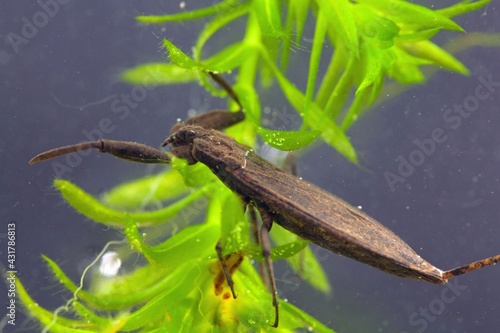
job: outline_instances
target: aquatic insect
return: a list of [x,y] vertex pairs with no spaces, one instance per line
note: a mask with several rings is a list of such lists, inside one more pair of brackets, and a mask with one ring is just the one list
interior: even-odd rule
[[[163,146],[169,145],[174,156],[186,159],[190,165],[200,162],[206,165],[226,186],[239,195],[245,205],[252,205],[260,214],[262,221],[260,232],[260,241],[275,309],[275,318],[274,327],[278,326],[279,316],[276,286],[274,281],[270,250],[271,246],[269,232],[274,222],[299,236],[335,253],[346,256],[391,274],[402,277],[422,280],[437,284],[444,284],[451,278],[499,262],[500,254],[449,270],[441,270],[424,260],[399,237],[374,219],[341,199],[316,186],[287,173],[256,155],[252,150],[219,131],[244,119],[244,114],[237,96],[230,86],[218,75],[209,73],[212,78],[227,91],[240,107],[238,112],[212,111],[187,119],[185,123],[179,123],[173,126],[169,137],[164,141]],[[95,148],[102,152],[135,162],[168,164],[171,160],[167,152],[137,143],[102,139],[54,149],[37,155],[28,163],[32,164],[84,149]],[[219,242],[216,247],[226,280],[236,298],[230,272],[223,256]]]

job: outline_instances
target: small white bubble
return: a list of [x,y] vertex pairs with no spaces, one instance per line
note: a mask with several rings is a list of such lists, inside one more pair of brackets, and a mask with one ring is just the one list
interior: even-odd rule
[[121,260],[116,252],[111,251],[104,254],[101,259],[101,263],[99,267],[99,270],[101,274],[107,277],[111,277],[117,275],[118,271],[121,266]]

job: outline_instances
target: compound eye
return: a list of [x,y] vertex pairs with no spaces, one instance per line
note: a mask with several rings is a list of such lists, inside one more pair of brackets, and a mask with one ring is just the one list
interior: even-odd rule
[[189,130],[185,132],[185,138],[186,142],[191,143],[197,136],[197,135],[196,131],[192,130]]
[[182,127],[179,131],[175,132],[168,137],[161,146],[164,146],[168,144],[172,146],[173,147],[179,147],[184,145],[188,145],[192,144],[194,139],[198,137],[198,133],[194,130],[190,129],[182,129]]

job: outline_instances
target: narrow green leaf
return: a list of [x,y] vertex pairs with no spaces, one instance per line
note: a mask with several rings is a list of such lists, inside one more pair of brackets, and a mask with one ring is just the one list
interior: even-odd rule
[[[274,246],[271,250],[271,260],[276,261],[282,259],[289,259],[297,255],[306,248],[310,241],[299,239],[295,239],[297,240],[277,246]],[[262,247],[257,244],[251,244],[253,245],[248,247],[247,252],[248,257],[255,259],[259,261],[264,261],[264,257],[262,253]]]
[[[262,36],[260,44],[267,50],[267,52],[272,59],[275,59],[275,63],[277,63],[279,59],[279,53],[283,45],[280,39],[267,36]],[[266,63],[262,63],[260,66],[260,72],[261,84],[263,88],[269,88],[274,81],[274,77],[272,71]],[[290,40],[290,38],[285,38],[288,40],[287,44]]]
[[145,177],[123,183],[102,194],[102,201],[106,204],[118,208],[133,208],[137,209],[149,205],[157,205],[164,201],[173,199],[186,192],[190,189],[185,185],[183,178],[177,170],[167,170],[169,171],[154,175]]
[[197,332],[202,332],[209,331],[206,321],[200,318],[200,306],[197,298],[191,297],[178,300],[176,306],[172,307],[169,313],[169,320],[165,320],[163,327],[155,333],[174,332],[184,333]]
[[374,82],[379,81],[384,74],[382,70],[382,65],[379,57],[372,57],[366,60],[366,67],[364,71],[363,81],[361,83],[358,87],[356,94],[365,89],[374,83]]
[[300,149],[308,145],[318,138],[321,134],[321,132],[317,130],[286,131],[272,130],[261,128],[259,128],[258,132],[264,141],[271,146],[280,150],[287,151],[291,151]]
[[459,3],[453,5],[449,7],[437,10],[435,12],[449,18],[460,15],[477,10],[488,4],[492,0],[482,0],[478,1],[466,0]]
[[352,124],[358,120],[361,114],[366,108],[370,100],[371,89],[372,87],[370,83],[371,88],[363,88],[362,90],[358,90],[354,99],[347,113],[342,122],[341,127],[345,132]]
[[[245,210],[241,203],[241,198],[227,188],[224,188],[219,191],[217,196],[219,214],[217,214],[217,225],[220,225],[220,239],[223,251],[223,254],[230,254],[244,251],[249,247],[251,242],[250,237],[250,224],[245,214]],[[216,207],[211,206],[211,210]]]
[[183,209],[195,201],[199,200],[212,191],[213,185],[210,184],[196,190],[179,200],[164,208],[152,211],[147,211],[136,213],[129,213],[120,211],[104,205],[96,199],[77,186],[68,181],[55,179],[54,184],[61,193],[67,202],[76,210],[83,215],[97,222],[112,226],[123,228],[127,219],[131,218],[141,226],[149,226],[163,223],[179,213]]
[[[292,50],[292,42],[293,42],[292,38],[286,38],[282,40],[281,59],[280,69],[285,73],[290,59],[290,54]],[[291,7],[293,0],[290,4],[290,7],[287,12],[287,15],[285,19],[284,29],[287,31],[293,31],[293,26],[294,14]]]
[[[360,61],[361,65],[357,69],[357,76],[356,83],[358,86],[356,94],[369,87],[373,88],[372,91],[379,91],[386,75],[389,69],[394,63],[397,60],[393,48],[385,49],[380,48],[378,43],[372,40],[365,40],[365,45],[361,54]],[[374,94],[365,102],[368,107],[378,95]]]
[[319,12],[324,15],[328,23],[333,29],[340,39],[336,41],[336,47],[341,47],[347,49],[353,56],[357,58],[359,54],[359,47],[358,42],[359,38],[355,20],[353,13],[353,4],[347,0],[338,0],[334,1],[328,0],[315,0],[319,8]]
[[121,79],[130,84],[148,86],[152,86],[189,83],[198,80],[198,73],[194,70],[182,68],[174,64],[160,63],[147,63],[128,69],[121,73]]
[[[117,319],[112,319],[99,316],[86,307],[80,302],[75,301],[72,302],[72,306],[77,315],[81,318],[86,322],[97,327],[105,329],[110,327],[113,323],[117,321]],[[124,319],[126,318],[121,318]]]
[[[204,26],[205,27],[200,33],[193,49],[193,57],[197,63],[202,63],[203,48],[207,42],[215,33],[221,29],[226,28],[228,24],[237,19],[243,15],[247,14],[251,7],[249,2],[240,5],[229,11],[224,12],[217,16],[217,19],[213,20]],[[225,96],[224,92],[216,89],[208,80],[206,75],[202,75],[200,78],[201,83],[206,90],[210,92],[215,96]]]
[[298,239],[294,241],[286,244],[273,247],[271,253],[271,257],[273,261],[289,258],[295,256],[305,249],[310,242],[302,239]]
[[296,44],[300,44],[304,29],[306,20],[308,16],[310,3],[311,0],[290,0],[289,3],[289,11],[293,12],[293,16],[295,20],[296,31]]
[[17,295],[26,308],[30,310],[30,314],[38,319],[42,325],[50,327],[50,332],[61,333],[92,333],[96,332],[96,328],[92,324],[83,322],[79,320],[68,319],[61,316],[54,317],[53,313],[43,308],[36,302],[32,299],[24,287],[20,280],[16,278]]
[[[95,325],[99,332],[116,332],[121,331],[121,329],[128,319],[128,315],[126,312],[122,312],[115,315],[111,318],[108,318],[111,316],[102,317],[92,312],[81,304],[77,302],[73,302],[73,306],[78,315],[82,318],[84,322]],[[96,332],[97,330],[93,331]]]
[[[92,281],[92,289],[100,289],[88,291],[81,289],[77,291],[77,298],[94,308],[101,310],[118,310],[130,307],[136,304],[142,303],[170,286],[173,280],[179,277],[174,275],[174,270],[158,266],[148,265],[150,266],[141,267],[136,269],[127,275],[115,277],[112,284],[107,283],[106,287],[95,287],[96,281]],[[56,279],[68,289],[71,293],[75,293],[78,288],[56,263],[48,257],[44,256],[43,257]]]
[[187,161],[183,159],[178,158],[174,158],[172,161],[171,166],[180,173],[183,179],[185,186],[190,187],[196,187],[203,186],[217,179],[215,175],[212,173],[208,167],[201,163],[197,163],[193,165],[188,165]]
[[478,32],[476,33],[468,33],[450,41],[442,48],[446,50],[451,54],[455,54],[471,48],[479,46],[482,47],[500,47],[500,33],[484,33]]
[[182,21],[199,19],[208,16],[213,15],[232,8],[233,6],[237,4],[239,0],[226,0],[212,6],[196,10],[176,14],[164,15],[145,15],[137,16],[135,19],[142,23],[148,23],[157,24],[175,21]]
[[[346,64],[348,64],[348,53],[340,48],[335,51],[331,59],[325,74],[318,90],[316,97],[316,104],[321,108],[325,108],[328,101],[332,96],[334,90],[339,82],[339,79],[342,75],[345,69]],[[327,112],[329,110],[324,110]]]
[[74,284],[72,280],[67,277],[67,276],[57,264],[57,263],[48,257],[44,255],[42,255],[43,260],[47,263],[52,273],[59,282],[63,285],[72,293],[74,293],[77,289],[78,288],[76,284]]
[[[251,123],[256,125],[260,123],[261,115],[261,106],[260,104],[259,95],[252,84],[243,84],[237,83],[233,88],[238,95],[241,102],[245,111],[246,120],[247,118]],[[246,133],[241,133],[241,129],[236,126],[241,126],[238,124],[226,130],[227,133],[234,136],[242,137],[241,134],[245,134],[245,137],[240,141],[248,145],[253,144],[255,139],[256,131],[255,129],[251,131],[246,131]]]
[[[344,57],[345,64],[345,68],[337,82],[331,87],[326,87],[326,90],[320,90],[322,96],[328,96],[327,102],[323,109],[324,114],[334,121],[335,121],[338,116],[341,112],[346,101],[350,94],[353,87],[355,77],[356,77],[355,73],[359,70],[357,69],[358,63],[357,59],[353,57],[350,57],[346,59]],[[323,95],[328,88],[332,89],[329,95]]]
[[399,82],[405,84],[417,84],[422,83],[427,79],[420,69],[420,66],[425,65],[429,65],[432,63],[427,60],[415,57],[407,53],[400,48],[394,48],[394,52],[396,56],[396,60],[393,64],[389,69],[388,74],[389,77]]
[[306,90],[305,97],[304,113],[304,117],[307,117],[307,113],[310,108],[311,103],[315,92],[315,87],[318,71],[319,73],[319,66],[323,49],[326,32],[326,21],[324,15],[320,12],[318,12],[313,42],[312,49],[309,61],[309,67]]
[[405,50],[410,54],[414,56],[431,62],[435,65],[463,75],[469,75],[469,71],[465,65],[464,65],[452,55],[444,50],[440,47],[433,43],[429,41],[424,40],[416,43],[403,43],[399,44],[401,48]]
[[218,14],[217,19],[211,21],[207,23],[203,29],[199,34],[195,45],[193,48],[193,57],[196,62],[201,62],[202,52],[204,46],[209,39],[219,30],[227,28],[227,25],[233,21],[246,14],[247,14],[250,8],[250,3],[246,2],[239,5],[227,11]]
[[260,29],[262,34],[269,37],[274,38],[280,38],[285,35],[282,27],[281,18],[281,11],[279,6],[279,2],[274,0],[256,0],[252,2],[253,6],[253,10],[258,20]]
[[445,16],[437,12],[422,6],[405,1],[397,0],[357,0],[357,2],[367,6],[396,22],[401,28],[417,31],[438,28],[457,31],[463,31],[463,29],[457,24]]
[[248,44],[242,42],[238,42],[227,47],[221,51],[207,59],[202,61],[202,65],[204,70],[216,72],[228,72],[234,69],[239,66],[246,60],[246,56],[249,52],[253,52]]
[[184,53],[172,43],[169,40],[165,39],[163,41],[164,45],[167,50],[169,54],[169,57],[172,62],[173,63],[178,66],[185,69],[194,69],[198,68],[198,65],[188,56]]
[[141,253],[152,263],[170,271],[189,260],[196,254],[196,258],[205,258],[214,253],[214,247],[220,235],[218,228],[215,224],[209,223],[185,227],[178,233],[159,245],[153,246],[149,246],[142,241],[142,237],[137,228],[133,220],[129,220],[126,227],[125,234],[136,250]]
[[[315,103],[311,103],[311,108],[307,113],[308,116],[304,120],[309,127],[322,132],[322,138],[329,144],[350,161],[357,164],[357,159],[356,152],[345,133],[334,122],[327,118],[320,108]],[[264,50],[261,50],[262,57],[268,64],[273,71],[283,92],[293,107],[300,113],[304,112],[303,108],[305,101],[304,95],[291,83],[286,78],[276,67],[272,62]]]
[[289,259],[294,262],[296,272],[297,272],[300,277],[308,282],[311,286],[320,291],[326,294],[331,294],[331,287],[326,273],[322,265],[309,246],[304,248],[303,252],[300,253],[296,256]]
[[183,277],[177,276],[168,287],[158,294],[144,305],[129,315],[128,320],[122,328],[121,331],[134,331],[149,324],[151,321],[155,321],[166,316],[170,311],[170,309],[179,305],[178,300],[186,299],[192,289],[190,284],[186,284],[185,281],[199,281],[197,280],[201,273],[198,267],[194,263],[190,265],[183,265],[182,276]]
[[397,42],[416,42],[424,40],[428,40],[434,37],[440,30],[439,28],[435,28],[433,29],[423,30],[418,32],[405,34],[397,36],[396,39]]
[[281,304],[281,310],[285,317],[287,321],[293,321],[293,323],[287,322],[286,324],[291,326],[300,327],[307,327],[308,331],[320,333],[334,333],[334,331],[330,329],[317,320],[313,317],[307,314],[290,303],[286,302]]

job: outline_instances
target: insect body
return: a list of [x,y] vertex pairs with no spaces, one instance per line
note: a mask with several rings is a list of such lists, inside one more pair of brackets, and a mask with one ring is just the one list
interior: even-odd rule
[[335,253],[349,257],[398,276],[420,279],[435,283],[442,283],[446,282],[443,272],[422,259],[403,241],[391,231],[366,214],[337,197],[312,184],[285,172],[259,157],[248,148],[237,143],[230,137],[217,131],[204,129],[198,126],[185,126],[166,140],[175,148],[186,147],[187,156],[178,156],[207,165],[227,186],[240,195],[245,202],[254,204],[261,214],[269,214],[272,220],[294,233],[314,243]]
[[398,236],[368,215],[339,198],[310,183],[287,173],[261,158],[246,147],[237,143],[234,139],[218,131],[186,125],[170,136],[165,142],[175,147],[173,153],[181,151],[185,154],[177,156],[207,165],[227,186],[240,195],[245,202],[254,204],[262,215],[269,215],[271,219],[293,233],[335,253],[346,256],[397,276],[424,280],[432,283],[443,284],[450,278],[481,267],[500,261],[500,255],[452,270],[443,271],[435,267],[419,256]]
[[[253,205],[259,212],[263,223],[260,232],[260,239],[273,294],[273,301],[276,311],[274,326],[278,326],[278,306],[270,252],[269,232],[274,221],[290,231],[314,243],[335,253],[346,256],[397,276],[422,280],[438,284],[444,284],[451,278],[500,261],[500,254],[455,269],[443,271],[424,260],[416,253],[398,236],[368,215],[339,198],[311,184],[283,171],[255,154],[249,148],[238,143],[232,138],[213,128],[222,129],[243,120],[243,111],[238,112],[229,112],[213,111],[188,119],[185,124],[176,124],[163,145],[170,145],[172,155],[185,159],[191,164],[199,162],[204,164],[232,190],[240,196],[244,203]],[[107,140],[99,140],[55,149],[41,154],[31,160],[30,164],[84,149],[95,148],[122,158],[138,162],[168,164],[170,160],[168,154],[157,149],[136,143]],[[235,298],[231,275],[225,264],[219,243],[216,248],[228,283]],[[237,97],[230,87],[217,75],[210,74],[230,95],[239,104]]]

